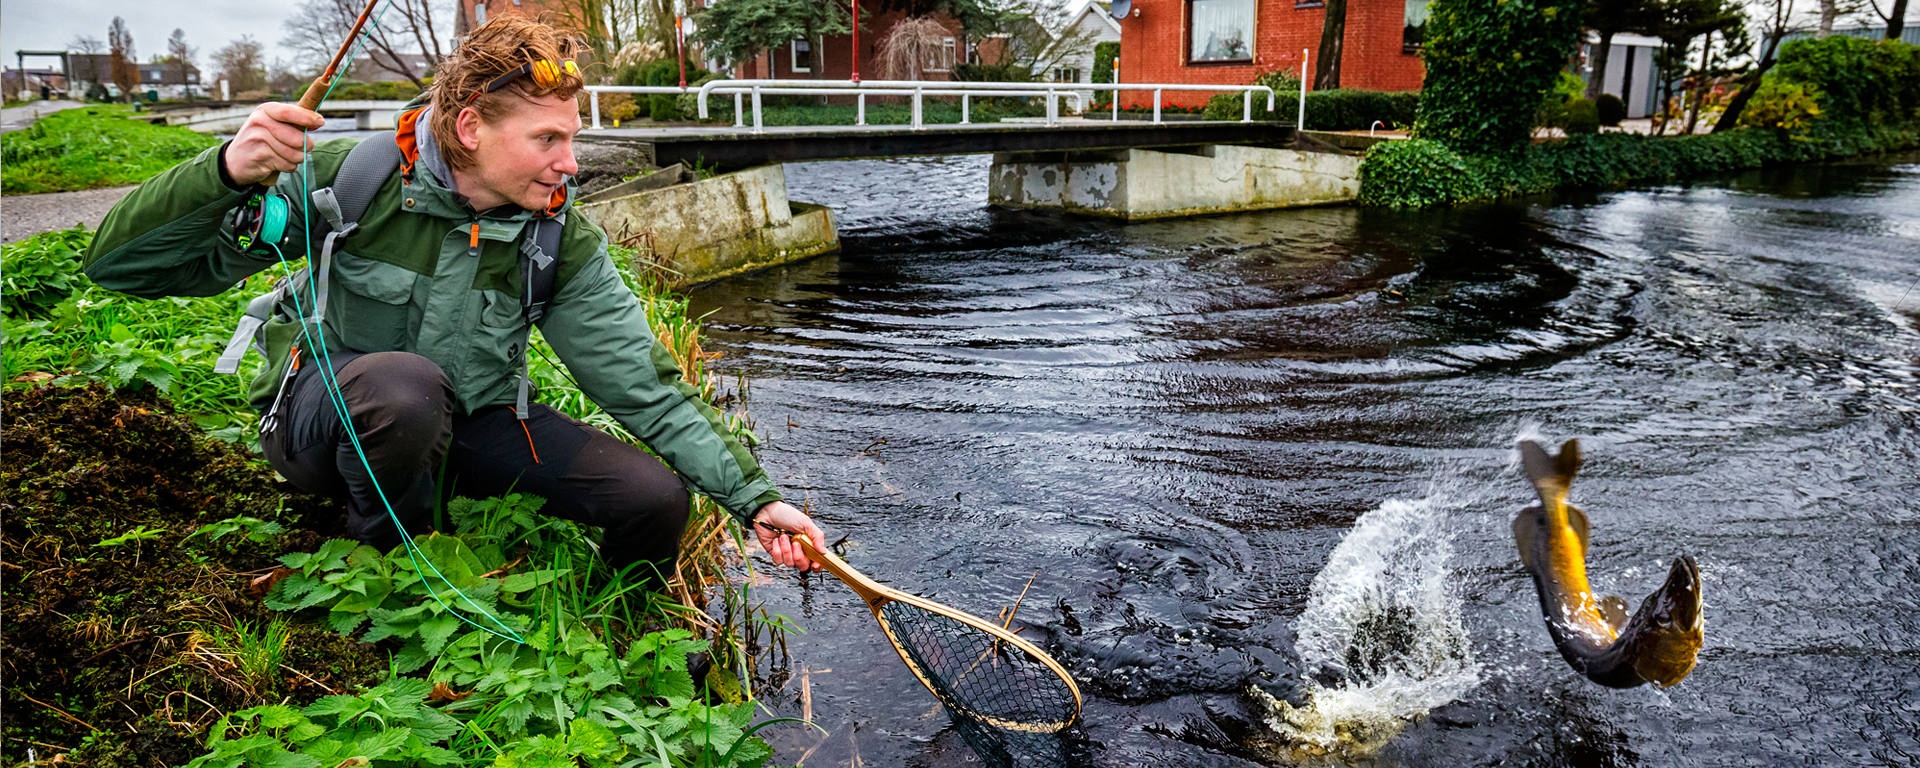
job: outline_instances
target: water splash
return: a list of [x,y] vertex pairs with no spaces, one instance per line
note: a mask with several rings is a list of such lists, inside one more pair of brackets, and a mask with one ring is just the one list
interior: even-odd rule
[[1453,550],[1448,514],[1470,504],[1463,484],[1439,489],[1419,500],[1390,500],[1360,518],[1313,581],[1308,605],[1296,623],[1296,650],[1309,683],[1303,702],[1296,706],[1254,689],[1254,698],[1267,706],[1266,722],[1282,740],[1281,749],[1295,759],[1318,756],[1361,757],[1382,747],[1407,723],[1458,697],[1479,683],[1480,668],[1474,658],[1447,563]]

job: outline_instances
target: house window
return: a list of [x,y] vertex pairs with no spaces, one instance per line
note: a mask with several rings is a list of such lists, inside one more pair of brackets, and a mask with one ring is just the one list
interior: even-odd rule
[[926,70],[930,72],[946,72],[951,71],[955,63],[957,51],[956,40],[952,37],[945,37],[942,46],[938,51],[931,53],[931,60],[927,63]]
[[1419,51],[1423,43],[1424,31],[1429,15],[1428,0],[1405,0],[1405,25],[1403,33],[1403,52],[1412,53]]
[[476,3],[474,7],[476,22],[476,26],[484,26],[487,21],[487,7],[485,3]]
[[1063,83],[1077,83],[1082,82],[1079,68],[1064,67],[1056,70],[1054,82]]
[[1252,59],[1251,42],[1256,10],[1255,0],[1190,0],[1189,62],[1244,61]]
[[791,71],[798,73],[812,72],[813,54],[809,40],[802,38],[793,40],[791,47]]

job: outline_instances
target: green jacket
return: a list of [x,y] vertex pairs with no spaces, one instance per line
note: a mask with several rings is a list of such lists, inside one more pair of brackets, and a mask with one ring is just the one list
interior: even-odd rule
[[[514,206],[477,214],[419,161],[410,180],[396,171],[370,203],[357,231],[336,241],[323,338],[329,349],[363,352],[406,351],[431,359],[449,376],[462,412],[513,403],[529,333],[519,297],[518,249],[522,229],[534,214]],[[563,229],[554,294],[538,326],[586,395],[642,440],[694,486],[744,521],[781,494],[680,371],[669,351],[656,341],[642,306],[615,270],[604,233],[584,215],[570,215]],[[85,256],[86,274],[99,286],[145,298],[214,295],[279,261],[239,250],[231,231],[230,213],[248,198],[221,180],[217,146],[143,183],[109,212]],[[303,185],[297,174],[282,174],[275,190],[292,202],[288,260],[302,259],[303,205],[312,189],[329,186],[355,140],[341,139],[320,144],[311,152],[313,183]],[[270,358],[254,378],[251,395],[257,408],[271,400],[300,325],[276,316],[263,331]],[[479,223],[480,255],[469,256],[470,226]],[[575,190],[569,187],[566,208],[572,207]]]

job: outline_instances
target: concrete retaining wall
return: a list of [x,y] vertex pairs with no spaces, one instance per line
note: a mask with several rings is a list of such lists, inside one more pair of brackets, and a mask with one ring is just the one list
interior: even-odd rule
[[764,267],[786,263],[837,250],[840,244],[830,208],[787,200],[783,166],[773,164],[698,181],[579,205],[577,209],[600,223],[611,239],[651,252],[654,259],[676,275],[675,285],[685,287]]
[[1191,153],[1134,149],[1065,155],[996,155],[989,173],[989,197],[994,205],[1054,209],[1133,220],[1339,203],[1355,200],[1359,189],[1359,156],[1258,147],[1214,145],[1195,148]]

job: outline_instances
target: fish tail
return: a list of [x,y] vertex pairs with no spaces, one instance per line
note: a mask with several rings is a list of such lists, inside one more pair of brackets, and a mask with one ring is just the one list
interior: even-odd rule
[[1557,456],[1551,456],[1537,443],[1531,440],[1521,441],[1519,446],[1524,470],[1546,509],[1551,510],[1563,505],[1571,483],[1583,461],[1577,439],[1569,439],[1563,445]]

